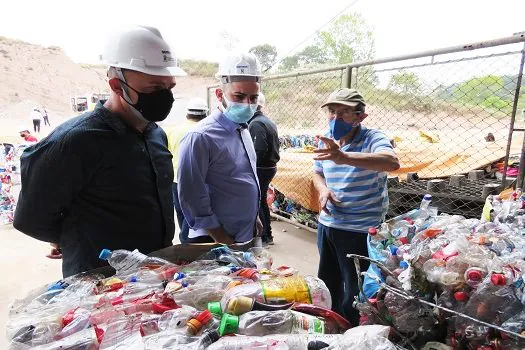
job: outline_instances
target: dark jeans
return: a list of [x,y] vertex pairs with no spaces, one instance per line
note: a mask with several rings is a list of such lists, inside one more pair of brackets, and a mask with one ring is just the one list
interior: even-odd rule
[[272,232],[270,216],[270,210],[267,201],[267,193],[269,186],[277,171],[277,168],[257,168],[257,174],[259,181],[261,197],[259,213],[259,217],[263,225],[263,231],[262,238],[263,242],[273,239]]
[[44,125],[50,126],[50,124],[49,120],[47,116],[44,116],[43,119],[44,121]]
[[36,132],[40,132],[41,120],[39,119],[33,119],[33,125],[35,134]]
[[[353,326],[357,326],[359,322],[359,314],[357,310],[352,307],[355,297],[359,294],[357,282],[358,277],[352,260],[346,257],[347,254],[355,254],[368,256],[366,239],[368,234],[357,232],[350,232],[327,227],[319,223],[317,241],[320,257],[318,277],[324,281],[330,291],[332,299],[332,310],[340,314],[348,320]],[[360,261],[361,271],[366,271],[369,265],[368,261]]]
[[180,203],[178,195],[177,187],[177,183],[173,183],[172,189],[173,195],[173,203],[176,213],[178,224],[180,230],[179,237],[180,243],[185,244],[183,243],[188,243],[189,225],[185,219]]

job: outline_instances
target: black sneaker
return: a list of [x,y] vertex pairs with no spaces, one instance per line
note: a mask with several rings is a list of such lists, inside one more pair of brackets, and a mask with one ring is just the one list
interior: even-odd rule
[[272,236],[271,238],[266,239],[265,241],[267,245],[274,245],[274,241]]

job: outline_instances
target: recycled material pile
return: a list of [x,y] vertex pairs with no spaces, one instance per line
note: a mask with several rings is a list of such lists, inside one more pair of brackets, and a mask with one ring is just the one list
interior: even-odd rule
[[145,256],[138,251],[102,250],[100,257],[106,260],[116,271],[115,275],[107,277],[94,271],[69,277],[33,291],[23,299],[17,300],[10,306],[7,332],[11,349],[81,349],[85,350],[106,349],[279,349],[337,349],[360,348],[390,350],[397,349],[388,339],[389,327],[379,326],[358,327],[349,330],[350,324],[342,317],[331,311],[331,296],[324,283],[316,277],[299,275],[296,269],[288,267],[272,268],[272,259],[268,251],[261,248],[252,248],[247,252],[234,251],[227,247],[219,247],[211,250],[197,260],[185,265],[177,265],[159,258]]
[[[360,324],[381,324],[391,326],[404,341],[399,343],[406,347],[409,342],[414,348],[419,348],[429,341],[437,341],[456,349],[499,349],[504,350],[525,349],[525,326],[525,296],[524,292],[525,258],[525,197],[519,191],[488,197],[482,220],[468,219],[455,215],[437,214],[437,209],[430,207],[432,197],[426,194],[419,208],[370,230],[368,240],[369,256],[383,264],[381,268],[373,264],[365,275],[363,290],[368,300],[354,304],[361,314]],[[472,317],[467,318],[456,312]]]

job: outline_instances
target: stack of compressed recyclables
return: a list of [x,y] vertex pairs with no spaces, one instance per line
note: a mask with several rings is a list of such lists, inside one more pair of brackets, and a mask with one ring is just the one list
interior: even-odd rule
[[458,215],[437,214],[437,209],[430,207],[431,197],[426,195],[420,208],[384,223],[379,228],[370,228],[368,239],[369,257],[382,264],[372,264],[365,276],[363,287],[364,296],[353,305],[361,312],[360,325],[380,324],[389,325],[394,329],[399,340],[418,348],[429,341],[440,342],[443,349],[499,349],[504,350],[525,349],[525,296],[524,292],[525,258],[525,198],[520,191],[508,192],[488,197],[481,219],[468,219]]
[[[104,269],[79,274],[38,288],[11,305],[6,329],[11,349],[81,349],[85,350],[108,349],[280,349],[341,349],[356,348],[379,349],[397,349],[388,339],[391,328],[379,325],[350,328],[350,324],[342,317],[331,311],[331,296],[324,283],[316,277],[302,275],[292,267],[282,266],[275,268],[270,253],[262,248],[252,248],[244,252],[220,246],[211,249],[189,263],[174,263],[159,257],[168,255],[146,256],[137,251],[103,250],[100,256],[117,272],[111,273]],[[165,248],[173,253],[176,247]],[[188,251],[189,246],[180,246]]]

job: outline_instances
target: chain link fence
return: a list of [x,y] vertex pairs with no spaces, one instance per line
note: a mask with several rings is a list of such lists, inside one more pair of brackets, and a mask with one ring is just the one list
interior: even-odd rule
[[[262,86],[267,101],[264,111],[278,126],[281,143],[281,160],[278,167],[278,173],[272,184],[277,193],[272,210],[276,213],[312,228],[316,227],[317,197],[312,182],[312,148],[317,146],[316,136],[328,132],[327,113],[319,108],[333,90],[343,87],[357,88],[366,99],[368,118],[362,123],[367,127],[381,130],[391,139],[401,163],[401,169],[389,174],[390,216],[398,215],[418,206],[423,194],[433,194],[433,203],[443,212],[479,218],[487,194],[497,193],[508,186],[523,186],[523,162],[520,162],[525,124],[525,83],[522,79],[525,36],[521,34],[497,40],[404,56],[294,73],[265,77]],[[208,99],[212,107],[216,105],[215,86],[208,86]]]

